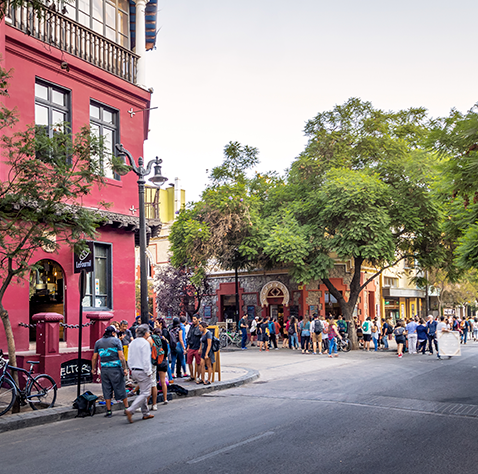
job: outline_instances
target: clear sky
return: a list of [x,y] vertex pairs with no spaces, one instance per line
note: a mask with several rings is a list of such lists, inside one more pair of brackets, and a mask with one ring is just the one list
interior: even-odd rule
[[149,140],[145,143],[145,158],[150,159],[158,155],[163,159],[163,173],[171,182],[178,176],[189,200],[196,200],[208,181],[206,171],[222,162],[224,147],[230,140],[257,147],[261,161],[258,170],[276,170],[282,173],[304,148],[306,140],[302,132],[306,121],[351,97],[371,101],[375,107],[395,110],[416,106],[426,107],[432,116],[447,115],[452,107],[466,112],[478,99],[477,25],[478,2],[470,0],[403,0],[399,2],[371,0],[239,0],[159,0],[157,49],[147,53],[147,85],[154,89],[152,106],[160,108],[151,111]]

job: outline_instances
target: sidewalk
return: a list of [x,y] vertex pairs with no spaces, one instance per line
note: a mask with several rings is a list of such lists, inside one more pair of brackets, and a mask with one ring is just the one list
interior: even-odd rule
[[[54,408],[36,411],[33,410],[28,406],[21,408],[21,413],[15,414],[10,413],[0,417],[0,433],[13,430],[46,424],[69,419],[75,418],[77,414],[77,410],[72,408],[73,401],[77,398],[77,386],[68,386],[59,388],[57,394],[57,399]],[[221,375],[221,382],[217,381],[217,374],[215,374],[215,382],[208,386],[199,385],[194,382],[186,382],[186,379],[175,379],[175,384],[185,388],[189,391],[187,397],[199,396],[217,390],[223,390],[239,386],[252,381],[259,377],[259,373],[257,370],[224,365],[224,358],[222,353],[221,356],[222,368]],[[102,394],[101,384],[88,383],[90,384],[82,384],[80,394],[87,390],[98,396]],[[106,409],[105,405],[96,405],[96,414],[100,414],[105,413]],[[113,404],[112,410],[123,410],[122,402]],[[168,393],[168,400],[172,400],[180,398],[176,393]],[[158,404],[163,401],[162,394],[158,394]]]

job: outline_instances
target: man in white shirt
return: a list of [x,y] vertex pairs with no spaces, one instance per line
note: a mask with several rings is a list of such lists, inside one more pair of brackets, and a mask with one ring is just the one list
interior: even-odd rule
[[[445,317],[443,316],[440,317],[440,321],[437,325],[437,335],[440,333],[445,332],[449,332],[449,329],[447,329],[447,324],[445,321]],[[438,345],[437,354],[437,358],[439,359],[441,358],[439,352],[439,347]]]
[[125,410],[129,423],[133,423],[132,415],[137,408],[141,408],[143,416],[143,420],[154,418],[154,415],[150,414],[148,404],[149,397],[151,396],[152,383],[153,383],[151,376],[152,372],[151,353],[151,346],[147,339],[150,337],[150,328],[148,324],[144,324],[136,327],[136,338],[129,344],[128,364],[134,381],[138,383],[139,387],[140,393],[136,398],[130,408]]

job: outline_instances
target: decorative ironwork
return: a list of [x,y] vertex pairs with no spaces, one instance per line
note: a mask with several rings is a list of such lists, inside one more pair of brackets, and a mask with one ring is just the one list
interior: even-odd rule
[[[59,322],[60,326],[65,328],[74,329],[79,329],[80,326],[78,324],[74,325],[71,325],[64,323]],[[30,328],[35,328],[37,325],[37,323],[31,324],[27,324],[21,322],[17,324],[21,327]],[[97,322],[94,319],[93,321],[83,324],[82,327],[87,327],[91,326]]]
[[[131,83],[136,83],[138,56],[131,51],[82,25],[50,9],[46,8],[45,14],[38,18],[32,8],[23,7],[11,8],[9,15],[11,26],[41,41],[88,62]],[[62,69],[69,71],[69,64],[64,60],[61,65]]]

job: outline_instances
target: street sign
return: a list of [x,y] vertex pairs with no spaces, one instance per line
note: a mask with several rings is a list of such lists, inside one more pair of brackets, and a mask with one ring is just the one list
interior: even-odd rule
[[94,242],[86,242],[87,247],[79,254],[74,253],[74,273],[79,273],[83,270],[87,272],[91,272],[94,271]]

